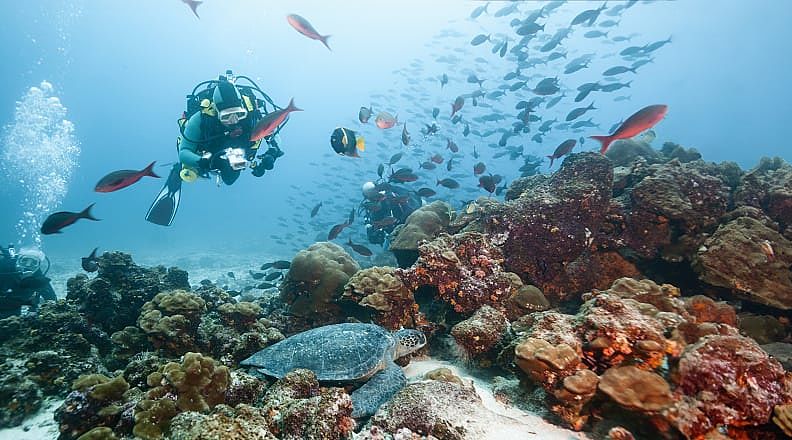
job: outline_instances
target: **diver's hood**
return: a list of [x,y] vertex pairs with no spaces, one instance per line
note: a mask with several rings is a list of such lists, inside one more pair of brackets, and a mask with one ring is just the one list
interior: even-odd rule
[[212,99],[213,102],[218,111],[220,111],[234,107],[242,107],[242,99],[236,87],[230,82],[226,80],[221,80],[214,89]]

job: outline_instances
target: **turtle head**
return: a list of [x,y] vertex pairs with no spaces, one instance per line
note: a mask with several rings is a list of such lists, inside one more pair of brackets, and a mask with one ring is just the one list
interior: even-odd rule
[[426,336],[420,331],[412,329],[402,329],[392,334],[396,343],[394,350],[394,359],[397,359],[403,356],[411,353],[423,347],[427,342]]

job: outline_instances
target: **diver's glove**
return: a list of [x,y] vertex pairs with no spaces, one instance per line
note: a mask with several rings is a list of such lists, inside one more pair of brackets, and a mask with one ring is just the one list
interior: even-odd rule
[[256,164],[252,166],[251,167],[253,176],[257,177],[261,177],[265,174],[266,170],[261,164]]

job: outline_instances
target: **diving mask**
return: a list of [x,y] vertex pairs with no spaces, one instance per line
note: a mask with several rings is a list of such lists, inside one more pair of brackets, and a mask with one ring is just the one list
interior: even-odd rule
[[45,260],[44,255],[39,251],[30,249],[28,250],[21,250],[16,260],[16,271],[20,274],[21,278],[26,278],[31,276],[41,269],[42,262]]
[[248,114],[248,112],[245,108],[241,107],[234,107],[222,110],[218,114],[218,118],[222,124],[227,125],[233,125],[246,118]]

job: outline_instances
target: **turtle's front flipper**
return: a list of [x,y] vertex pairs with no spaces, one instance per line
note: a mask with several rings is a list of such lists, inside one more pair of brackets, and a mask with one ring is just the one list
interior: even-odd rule
[[407,383],[407,379],[402,370],[399,366],[393,363],[389,363],[387,367],[374,375],[363,385],[351,394],[353,405],[352,418],[358,418],[367,417],[373,415],[381,405],[387,401]]

